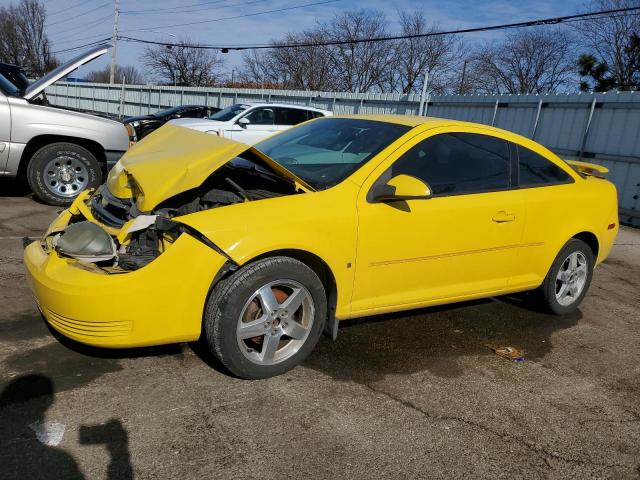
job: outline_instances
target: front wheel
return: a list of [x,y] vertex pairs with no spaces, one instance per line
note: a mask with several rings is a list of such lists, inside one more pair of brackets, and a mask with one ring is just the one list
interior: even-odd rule
[[85,148],[75,144],[64,142],[57,142],[42,147],[30,159],[27,170],[27,179],[32,190],[37,197],[44,202],[51,205],[64,206],[70,205],[78,194],[86,188],[94,188],[100,185],[102,181],[102,173],[99,162],[94,155]]
[[592,250],[584,241],[573,238],[565,245],[556,258],[540,289],[546,307],[553,313],[560,315],[567,314],[577,309],[587,292],[591,282],[595,260]]
[[247,379],[260,379],[279,375],[300,364],[313,350],[323,329],[327,311],[325,290],[320,280],[313,270],[301,262],[288,257],[271,257],[248,265],[216,285],[209,297],[204,315],[204,332],[207,343],[214,356],[234,375]]

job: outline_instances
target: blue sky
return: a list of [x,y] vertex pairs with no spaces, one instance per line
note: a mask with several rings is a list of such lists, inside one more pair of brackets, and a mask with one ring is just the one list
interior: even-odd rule
[[[383,11],[389,20],[389,32],[397,31],[397,10],[423,9],[430,19],[446,29],[462,28],[572,14],[585,9],[583,0],[541,0],[524,2],[512,0],[450,0],[446,2],[407,0],[339,0],[328,4],[312,6],[281,12],[224,20],[220,19],[313,3],[321,0],[121,0],[120,30],[122,34],[151,40],[172,41],[176,37],[212,44],[245,44],[266,43],[288,31],[297,31],[313,26],[317,20],[323,21],[342,11],[365,8]],[[45,0],[49,20],[47,30],[55,51],[77,46],[105,37],[110,37],[113,23],[114,0]],[[139,59],[144,47],[136,44],[119,42],[117,53],[118,63],[140,66]],[[224,56],[228,70],[241,64],[241,54],[232,52]],[[93,69],[102,67],[110,61],[104,56],[78,71],[79,76]],[[503,35],[499,32],[490,34],[470,34],[468,40],[475,41]],[[188,26],[175,26],[184,23],[210,21],[218,21]],[[61,59],[68,59],[77,52],[58,54]],[[0,0],[0,5],[10,5],[10,0]]]

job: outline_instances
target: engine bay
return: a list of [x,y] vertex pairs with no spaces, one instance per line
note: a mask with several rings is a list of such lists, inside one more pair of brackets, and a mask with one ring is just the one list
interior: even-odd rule
[[[112,196],[105,183],[89,198],[87,205],[93,218],[108,227],[109,233],[81,214],[73,215],[64,231],[58,233],[51,239],[51,246],[61,255],[74,258],[81,262],[90,263],[108,273],[122,273],[139,269],[156,259],[183,233],[188,233],[211,246],[209,241],[188,227],[171,219],[195,213],[244,202],[249,202],[302,193],[293,181],[272,169],[257,156],[248,151],[236,157],[214,172],[199,186],[166,199],[150,212],[139,212],[135,198],[123,199]],[[107,236],[101,234],[95,229],[101,229]]]

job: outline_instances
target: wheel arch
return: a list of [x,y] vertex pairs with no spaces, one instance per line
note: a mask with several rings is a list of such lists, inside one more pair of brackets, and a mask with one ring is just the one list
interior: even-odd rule
[[325,334],[335,340],[338,328],[338,321],[335,316],[337,301],[337,282],[334,274],[328,263],[318,255],[302,249],[288,248],[290,249],[283,249],[273,250],[259,254],[248,259],[235,268],[229,268],[222,274],[217,276],[213,283],[214,285],[237,269],[263,259],[281,256],[292,258],[301,262],[313,270],[319,278],[324,286],[327,297],[327,317],[325,327]]
[[102,145],[93,140],[79,137],[49,134],[38,135],[30,139],[27,143],[20,159],[18,170],[18,176],[26,175],[27,167],[33,156],[39,149],[49,144],[61,142],[71,143],[85,148],[96,157],[98,161],[102,166],[106,166],[106,158],[105,151]]
[[584,241],[591,249],[593,253],[595,259],[597,260],[600,248],[600,244],[597,236],[593,232],[587,231],[582,231],[572,236],[572,238],[578,239]]

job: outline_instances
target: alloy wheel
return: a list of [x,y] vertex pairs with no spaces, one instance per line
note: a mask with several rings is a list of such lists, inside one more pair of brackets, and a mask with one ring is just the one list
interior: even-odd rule
[[238,319],[236,335],[238,344],[243,355],[252,362],[259,365],[272,365],[280,363],[294,355],[304,344],[311,330],[314,320],[315,312],[313,300],[308,290],[301,284],[293,280],[282,279],[270,282],[255,291],[245,304]]
[[585,255],[579,251],[574,251],[567,257],[561,265],[556,277],[556,284],[555,293],[556,299],[561,306],[568,306],[574,303],[580,296],[586,284],[588,273],[588,264]]

